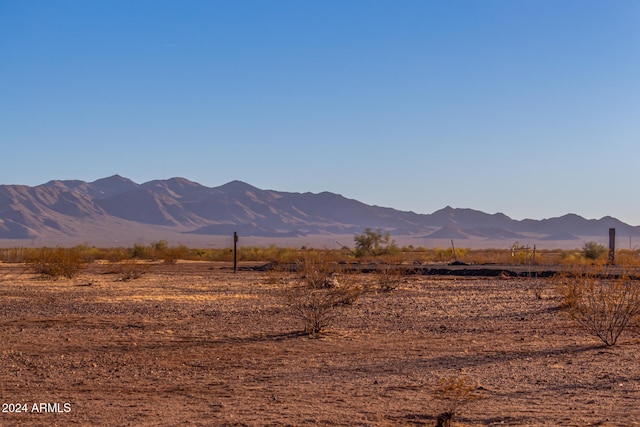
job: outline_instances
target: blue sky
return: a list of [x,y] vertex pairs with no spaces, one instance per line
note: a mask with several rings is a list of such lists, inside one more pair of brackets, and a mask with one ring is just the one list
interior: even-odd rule
[[600,1],[580,0],[458,1],[400,0],[194,1],[0,0],[0,183],[36,185],[55,179],[78,179],[90,181],[118,173],[137,182],[180,176],[212,187],[237,179],[265,189],[300,192],[330,191],[371,204],[428,214],[448,205],[504,213],[515,219],[540,219],[575,213],[591,219],[609,215],[640,226],[640,40],[640,1]]

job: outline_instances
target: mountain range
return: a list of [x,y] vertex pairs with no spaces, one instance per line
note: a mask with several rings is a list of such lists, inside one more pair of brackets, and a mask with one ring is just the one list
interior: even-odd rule
[[127,244],[142,240],[165,239],[186,244],[208,241],[214,236],[229,236],[236,232],[240,235],[273,240],[278,238],[295,239],[322,236],[343,236],[361,232],[367,227],[389,231],[394,236],[402,236],[404,244],[413,241],[422,245],[424,241],[455,240],[489,246],[503,245],[517,241],[549,246],[567,244],[579,247],[581,241],[593,235],[595,240],[608,236],[608,228],[616,228],[618,236],[640,237],[640,227],[629,225],[609,216],[598,219],[586,219],[575,214],[540,220],[514,220],[501,213],[489,214],[477,210],[446,207],[430,214],[422,214],[369,205],[330,192],[314,193],[294,193],[260,189],[240,181],[233,181],[218,187],[207,187],[183,178],[155,180],[140,184],[118,175],[89,182],[74,180],[55,180],[33,187],[22,185],[0,185],[0,243],[6,244]]

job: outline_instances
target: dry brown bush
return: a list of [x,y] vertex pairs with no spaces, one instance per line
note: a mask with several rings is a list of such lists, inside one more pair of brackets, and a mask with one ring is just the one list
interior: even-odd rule
[[298,281],[303,283],[307,287],[316,289],[332,287],[335,283],[335,278],[337,274],[337,265],[321,254],[313,253],[308,253],[301,260],[296,262],[294,270],[297,274]]
[[531,290],[536,299],[541,300],[545,298],[545,292],[547,288],[547,282],[544,280],[534,280],[531,284]]
[[557,287],[562,298],[561,307],[571,319],[588,333],[598,338],[607,346],[615,345],[623,331],[638,321],[640,314],[640,285],[632,279],[628,270],[618,275],[609,274],[606,266],[593,266],[587,269],[562,276]]
[[[336,273],[336,265],[328,261],[323,257],[315,254],[311,256],[307,256],[297,264],[297,268],[292,283],[287,286],[284,292],[284,297],[288,311],[303,323],[303,331],[307,334],[316,334],[322,332],[332,321],[338,313],[339,308],[353,304],[362,292],[362,288],[355,283],[352,275]],[[273,283],[274,277],[270,276],[269,280]]]
[[86,260],[82,253],[78,250],[74,248],[43,248],[33,251],[27,262],[34,268],[35,272],[56,279],[61,277],[70,278],[75,277],[85,266]]
[[322,332],[331,322],[335,317],[337,313],[337,309],[342,306],[352,304],[359,295],[359,291],[354,288],[337,287],[335,288],[313,288],[303,285],[296,285],[289,288],[285,293],[288,307],[291,313],[303,322],[303,331],[307,334],[314,334]]
[[459,412],[460,408],[464,405],[484,397],[482,393],[478,391],[478,386],[466,377],[452,377],[450,378],[444,378],[440,380],[433,391],[433,397],[444,402],[445,406],[445,411],[438,416],[437,421],[437,427],[449,427],[452,421]]
[[621,250],[617,250],[615,254],[615,261],[616,265],[621,265],[638,268],[640,265],[640,251],[636,250],[623,249]]
[[118,280],[123,281],[128,281],[137,279],[148,272],[151,268],[151,264],[147,263],[139,262],[133,259],[128,259],[117,264],[117,269],[116,267],[115,272],[119,275]]
[[378,266],[376,273],[377,282],[380,289],[385,292],[389,292],[396,289],[402,281],[404,273],[402,269],[391,265],[383,264]]

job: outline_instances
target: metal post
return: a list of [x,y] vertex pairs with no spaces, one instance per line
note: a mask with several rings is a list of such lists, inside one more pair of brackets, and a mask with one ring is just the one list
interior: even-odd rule
[[233,266],[233,272],[236,273],[237,267],[237,245],[238,239],[237,232],[234,232],[233,240],[234,242],[234,247],[233,251],[234,255]]
[[609,264],[614,264],[615,248],[615,228],[609,228],[609,251],[608,258]]

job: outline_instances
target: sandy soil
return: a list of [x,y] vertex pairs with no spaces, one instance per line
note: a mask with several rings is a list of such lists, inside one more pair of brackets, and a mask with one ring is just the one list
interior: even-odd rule
[[[301,324],[285,310],[280,286],[267,282],[263,273],[246,270],[233,274],[227,266],[211,263],[179,263],[173,266],[157,265],[139,279],[122,283],[111,265],[95,265],[75,279],[52,281],[37,277],[22,265],[0,264],[0,399],[6,411],[17,404],[27,412],[0,413],[0,425],[85,426],[282,426],[286,425],[377,426],[432,426],[444,403],[432,398],[432,391],[440,378],[465,376],[478,383],[485,398],[462,407],[456,426],[510,425],[515,426],[627,426],[640,425],[640,335],[636,329],[622,336],[619,345],[607,348],[572,325],[557,309],[559,303],[549,279],[500,279],[409,276],[394,292],[366,292],[352,305],[341,308],[328,331],[315,338],[300,335]],[[533,288],[543,287],[542,299],[534,296]],[[358,280],[371,283],[371,275],[361,274]]]

